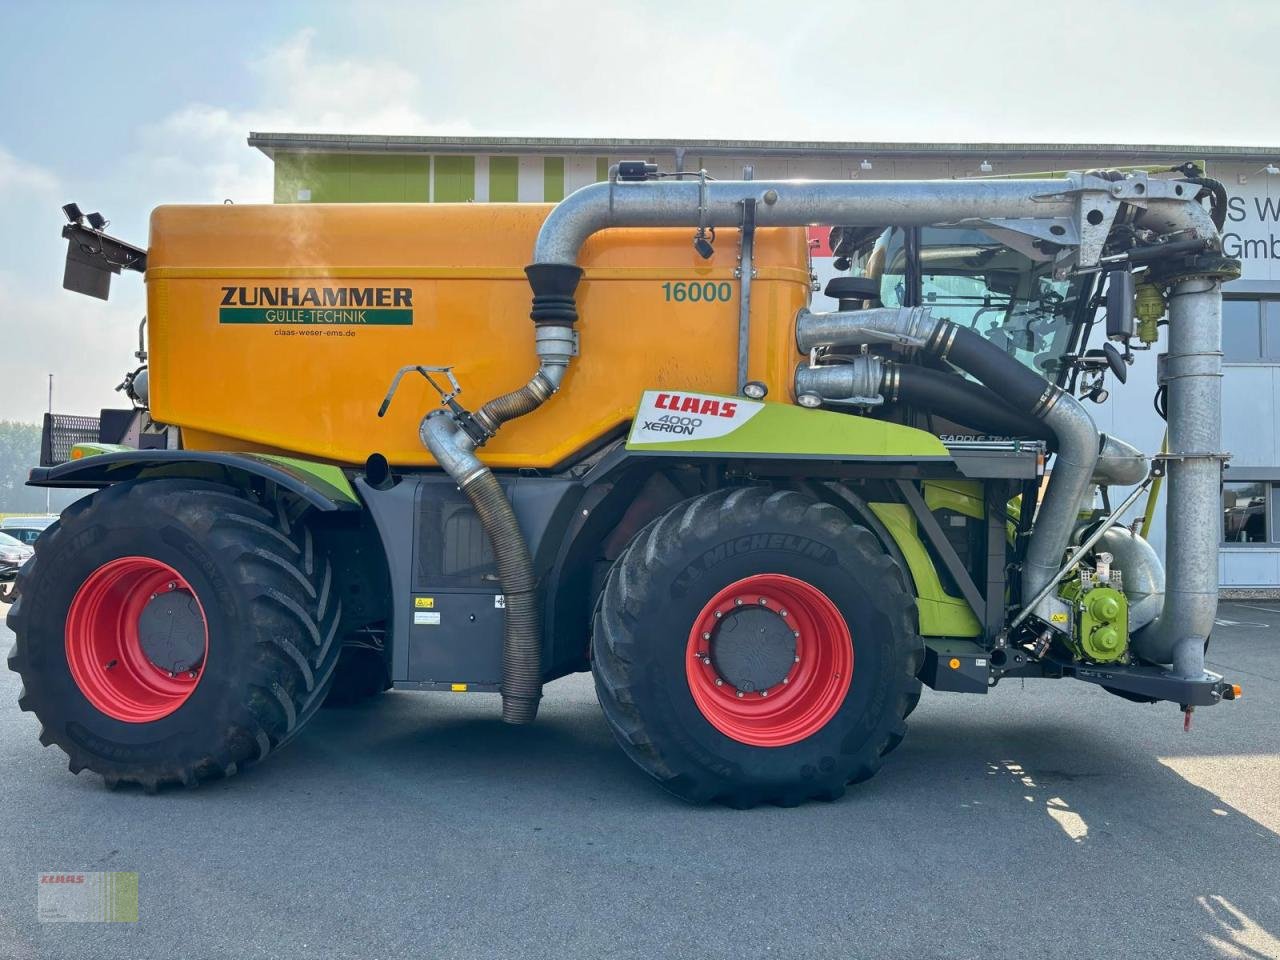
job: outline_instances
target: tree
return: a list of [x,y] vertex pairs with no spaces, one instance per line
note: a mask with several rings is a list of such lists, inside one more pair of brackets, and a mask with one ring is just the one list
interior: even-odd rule
[[[0,513],[44,513],[46,504],[46,490],[24,486],[31,468],[39,463],[41,432],[40,425],[0,419]],[[83,491],[53,490],[49,496],[50,510],[58,513],[66,506],[83,495]]]

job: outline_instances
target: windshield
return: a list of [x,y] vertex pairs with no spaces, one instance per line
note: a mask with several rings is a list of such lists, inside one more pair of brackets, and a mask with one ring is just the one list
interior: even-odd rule
[[[1048,260],[1035,260],[1003,244],[982,230],[950,228],[925,228],[920,231],[920,305],[932,307],[933,314],[976,331],[1010,355],[1050,379],[1055,378],[1071,340],[1071,328],[1080,296],[1088,294],[1088,280],[1055,281]],[[881,279],[881,299],[885,306],[902,306],[907,296],[907,278],[904,230],[894,229],[884,239],[884,267]]]
[[24,545],[21,541],[7,534],[0,533],[0,548],[23,547]]

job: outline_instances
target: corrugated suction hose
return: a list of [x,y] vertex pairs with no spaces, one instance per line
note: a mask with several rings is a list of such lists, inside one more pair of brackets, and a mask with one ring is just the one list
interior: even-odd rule
[[485,468],[463,487],[492,543],[505,599],[502,693],[502,720],[514,724],[528,723],[535,719],[541,694],[541,641],[540,620],[530,554],[508,498],[493,473]]

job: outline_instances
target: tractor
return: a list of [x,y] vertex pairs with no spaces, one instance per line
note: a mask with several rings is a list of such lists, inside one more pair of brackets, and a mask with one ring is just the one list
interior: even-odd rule
[[[504,722],[533,723],[546,682],[590,669],[606,723],[627,755],[668,791],[686,800],[744,807],[834,798],[874,774],[901,739],[923,689],[982,695],[1007,677],[1087,683],[1138,703],[1172,702],[1185,714],[1241,693],[1204,663],[1219,594],[1221,289],[1241,268],[1221,247],[1226,191],[1196,166],[938,182],[727,180],[626,160],[558,204],[164,205],[153,211],[146,248],[108,235],[101,217],[68,204],[66,288],[105,299],[114,274],[143,272],[149,299],[135,367],[122,384],[132,404],[79,426],[51,416],[32,486],[91,489],[39,538],[9,614],[22,699],[71,767],[149,790],[229,776],[281,749],[325,703],[351,703],[389,690],[499,693]],[[1160,349],[1157,406],[1169,425],[1164,450],[1146,452],[1098,430],[1086,407],[1123,382],[1140,352]],[[816,312],[808,227],[828,227],[839,274],[825,289],[839,309]],[[1165,561],[1145,536],[1161,483],[1167,489]],[[1121,522],[1146,497],[1145,520]]]

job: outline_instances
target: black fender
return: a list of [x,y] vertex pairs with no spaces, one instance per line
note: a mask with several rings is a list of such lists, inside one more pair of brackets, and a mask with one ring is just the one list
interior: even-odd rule
[[189,477],[235,483],[249,477],[262,478],[293,494],[321,512],[364,511],[364,506],[342,469],[334,465],[269,454],[179,450],[125,450],[87,456],[50,467],[33,467],[27,486],[62,488],[101,488],[123,481],[148,478]]

